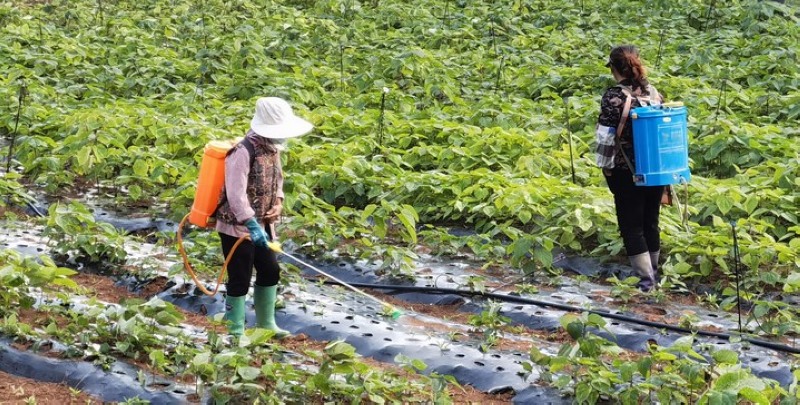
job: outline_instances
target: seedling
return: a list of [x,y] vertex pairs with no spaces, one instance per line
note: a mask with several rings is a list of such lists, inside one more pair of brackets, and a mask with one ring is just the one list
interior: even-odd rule
[[637,286],[637,283],[641,280],[637,277],[628,277],[623,280],[619,280],[615,275],[606,280],[612,284],[611,296],[624,303],[630,302],[633,297],[640,295],[640,291]]

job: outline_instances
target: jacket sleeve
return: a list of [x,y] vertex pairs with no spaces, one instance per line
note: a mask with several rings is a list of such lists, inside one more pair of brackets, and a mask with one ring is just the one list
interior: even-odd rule
[[618,126],[625,101],[625,97],[622,91],[617,88],[611,88],[606,91],[601,100],[600,107],[600,113],[598,119],[598,125],[615,128]]
[[275,165],[277,166],[276,181],[276,197],[282,200],[286,199],[285,198],[283,189],[284,181],[284,174],[282,168],[281,157],[280,152],[276,154],[276,160]]
[[239,223],[242,223],[255,215],[255,211],[253,210],[247,197],[247,184],[250,168],[250,160],[249,153],[245,147],[237,147],[225,160],[225,187],[227,200],[231,210]]

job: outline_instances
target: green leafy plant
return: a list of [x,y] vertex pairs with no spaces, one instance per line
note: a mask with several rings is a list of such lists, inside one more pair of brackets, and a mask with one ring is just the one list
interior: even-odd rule
[[502,328],[510,323],[511,319],[500,314],[502,307],[502,303],[491,301],[489,301],[486,309],[479,314],[471,315],[468,321],[469,324],[481,329],[485,341],[489,347],[493,346],[497,341],[497,339],[502,332]]
[[641,295],[641,292],[637,286],[637,285],[640,280],[638,277],[628,277],[623,280],[619,280],[617,277],[613,276],[606,280],[612,284],[611,292],[611,296],[624,303],[630,302],[633,298]]
[[754,376],[750,370],[740,366],[737,353],[730,350],[711,351],[709,359],[694,350],[695,340],[690,336],[679,339],[669,347],[650,346],[648,353],[630,358],[615,344],[590,332],[592,328],[604,328],[605,322],[595,314],[582,315],[568,314],[561,318],[561,323],[575,341],[564,344],[556,355],[546,355],[534,347],[531,351],[531,363],[526,363],[525,369],[531,371],[537,365],[543,368],[545,378],[558,388],[574,394],[577,402],[584,403],[594,403],[601,400],[632,404],[656,400],[662,403],[689,402],[706,404],[715,403],[737,403],[741,401],[768,404],[781,398],[788,398],[788,393],[776,381]]
[[82,264],[107,266],[124,263],[127,253],[124,247],[125,238],[123,232],[116,229],[110,224],[96,221],[89,209],[77,202],[66,204],[58,203],[51,205],[44,234],[49,239],[55,253],[64,257],[71,257]]

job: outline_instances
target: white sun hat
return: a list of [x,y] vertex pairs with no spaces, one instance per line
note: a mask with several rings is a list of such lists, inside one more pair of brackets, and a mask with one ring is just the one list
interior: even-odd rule
[[273,97],[265,97],[257,99],[256,106],[254,117],[251,122],[251,129],[257,134],[265,138],[278,139],[284,139],[302,136],[313,129],[313,125],[309,122],[295,115],[290,104],[281,98]]

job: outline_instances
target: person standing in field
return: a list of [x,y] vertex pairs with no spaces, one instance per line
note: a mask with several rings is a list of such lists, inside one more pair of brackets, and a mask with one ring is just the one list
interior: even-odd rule
[[227,258],[239,238],[250,235],[250,239],[242,242],[235,250],[227,268],[228,274],[225,317],[230,336],[242,336],[245,326],[245,296],[249,290],[254,267],[256,272],[253,298],[256,316],[256,327],[273,330],[278,337],[288,336],[288,332],[278,327],[275,322],[275,305],[277,297],[277,287],[280,277],[280,269],[275,252],[269,249],[267,243],[275,237],[272,225],[281,215],[284,197],[283,186],[283,176],[280,154],[287,139],[304,135],[313,129],[312,124],[294,115],[292,108],[284,99],[273,97],[265,97],[257,100],[255,114],[245,138],[230,151],[225,160],[225,173],[224,186],[216,214],[216,229],[220,238],[223,253]]
[[[648,291],[655,287],[658,281],[658,264],[660,248],[659,213],[664,186],[636,186],[633,180],[633,171],[635,167],[635,157],[633,151],[633,137],[631,125],[626,125],[630,109],[650,104],[659,104],[663,102],[663,98],[647,80],[645,68],[640,60],[638,50],[633,45],[623,45],[612,48],[607,64],[617,84],[606,90],[602,98],[597,128],[598,150],[598,163],[602,168],[608,186],[614,197],[616,215],[620,234],[632,266],[640,278],[639,286],[643,291]],[[606,143],[600,140],[605,135]]]

